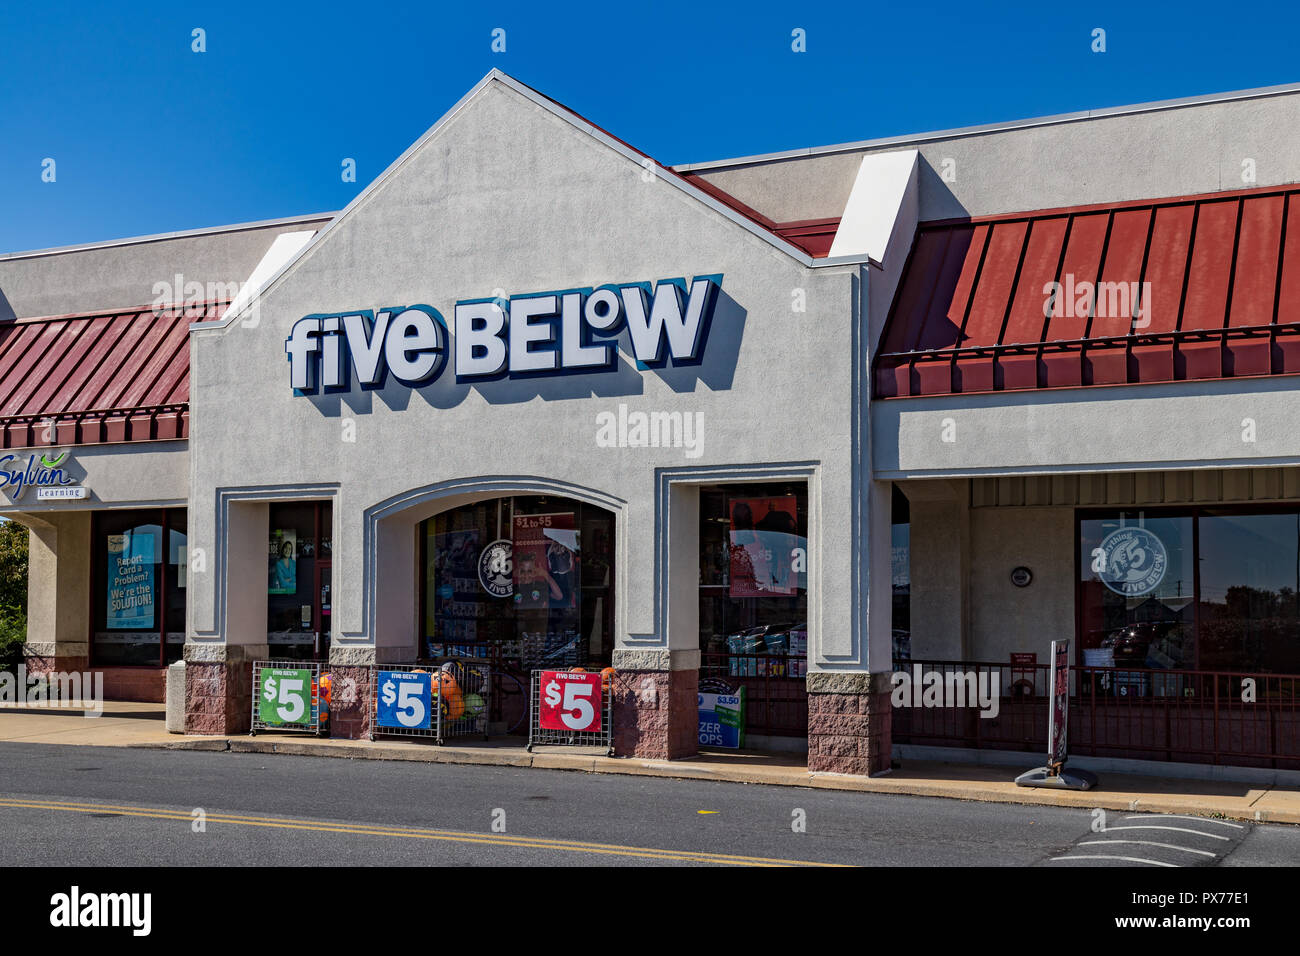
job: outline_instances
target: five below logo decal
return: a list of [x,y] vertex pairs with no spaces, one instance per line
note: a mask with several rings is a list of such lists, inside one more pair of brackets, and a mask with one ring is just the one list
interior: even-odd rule
[[[454,306],[455,374],[458,381],[516,376],[601,371],[615,369],[615,337],[626,327],[635,360],[644,367],[663,367],[670,357],[676,365],[700,363],[722,279],[721,275],[659,281],[652,289],[648,282],[516,296],[509,300],[491,299],[460,301]],[[388,373],[408,388],[429,384],[441,374],[446,356],[448,331],[441,313],[426,304],[307,317],[295,323],[285,343],[293,389],[303,392],[349,389],[352,368],[362,388],[381,388]]]

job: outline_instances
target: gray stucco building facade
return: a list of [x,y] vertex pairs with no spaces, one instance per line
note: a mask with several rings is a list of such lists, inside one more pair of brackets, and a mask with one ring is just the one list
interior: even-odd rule
[[[610,668],[616,753],[670,759],[697,752],[700,681],[749,687],[752,739],[762,746],[807,746],[809,769],[860,774],[888,771],[899,724],[891,699],[896,660],[1000,667],[998,693],[1016,699],[1012,658],[1073,638],[1081,666],[1135,670],[1262,677],[1272,743],[1254,744],[1256,711],[1241,711],[1204,754],[1189,736],[1146,743],[1140,715],[1112,752],[1150,758],[1166,751],[1280,767],[1298,758],[1295,690],[1268,681],[1293,672],[1299,596],[1250,563],[1256,537],[1283,555],[1300,505],[1300,396],[1289,346],[1300,315],[1300,90],[1277,89],[736,160],[666,168],[525,85],[494,71],[338,214],[0,257],[0,288],[11,331],[0,347],[8,467],[37,477],[4,485],[1,513],[31,528],[30,665],[38,669],[103,668],[120,695],[158,695],[163,665],[185,660],[187,732],[225,734],[248,730],[255,660],[314,660],[332,677],[331,734],[363,738],[375,729],[370,670],[491,648],[525,673],[535,659]],[[1116,532],[1135,527],[1163,570],[1130,586],[1115,579]],[[490,546],[514,539],[508,595],[488,588]],[[1192,709],[1226,678],[1181,676],[1172,697]],[[1102,283],[1136,290],[1111,326]],[[910,722],[916,743],[970,742],[965,732],[930,732]],[[520,544],[539,519],[550,534]],[[1161,267],[1181,262],[1176,291]],[[1139,696],[1160,707],[1155,680]]]

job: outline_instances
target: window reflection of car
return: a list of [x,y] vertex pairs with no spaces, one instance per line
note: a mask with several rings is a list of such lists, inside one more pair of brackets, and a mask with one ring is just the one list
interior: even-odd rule
[[1168,637],[1181,626],[1178,622],[1163,621],[1137,623],[1125,626],[1113,631],[1102,640],[1101,647],[1112,648],[1116,667],[1125,665],[1143,667],[1147,666],[1152,644],[1159,642]]

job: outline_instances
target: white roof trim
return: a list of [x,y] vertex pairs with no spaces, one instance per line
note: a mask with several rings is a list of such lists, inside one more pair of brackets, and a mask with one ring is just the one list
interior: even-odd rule
[[681,164],[672,167],[676,172],[686,173],[760,164],[770,162],[911,145],[943,140],[1128,115],[1154,112],[1234,101],[1240,101],[1300,93],[1300,84],[1285,84],[1276,86],[1181,98],[1130,105],[1064,113],[1041,117],[992,123],[930,132],[892,136],[847,143],[774,152],[720,160]]
[[299,252],[315,234],[315,230],[307,230],[284,233],[277,236],[260,260],[249,277],[242,285],[238,293],[222,315],[228,312],[242,312],[245,307],[258,296],[269,279],[278,273],[279,269]]
[[332,218],[335,213],[323,213],[318,215],[290,217],[249,222],[155,234],[43,249],[0,254],[0,262],[72,253],[89,250],[108,248],[241,231],[247,231],[284,226],[323,222]]
[[913,149],[868,154],[863,157],[851,192],[829,252],[835,257],[862,254],[884,263],[891,240],[900,227],[907,232],[908,247],[917,222],[919,151]]

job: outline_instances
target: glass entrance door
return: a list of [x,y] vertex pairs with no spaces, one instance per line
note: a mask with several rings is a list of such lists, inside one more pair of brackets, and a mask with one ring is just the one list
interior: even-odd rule
[[269,528],[267,606],[267,639],[272,659],[303,660],[327,660],[332,629],[331,601],[332,507],[330,501],[274,502],[269,507]]
[[332,578],[332,564],[328,561],[317,562],[315,590],[316,602],[314,612],[315,636],[315,660],[327,662],[329,658],[329,651],[332,638],[332,608],[331,604]]

